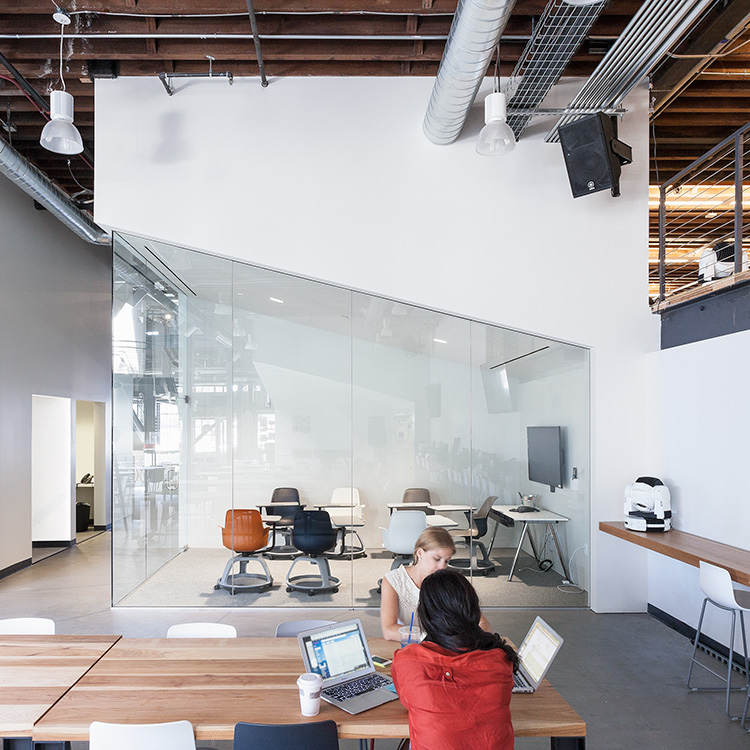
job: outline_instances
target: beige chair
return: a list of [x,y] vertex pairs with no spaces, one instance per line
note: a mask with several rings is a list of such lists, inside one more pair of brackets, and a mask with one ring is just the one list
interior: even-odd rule
[[330,506],[320,506],[329,513],[332,523],[342,530],[340,548],[333,554],[327,555],[331,557],[360,558],[367,557],[364,544],[356,529],[364,527],[365,523],[364,516],[365,506],[361,503],[358,489],[353,487],[340,487],[334,489],[330,501]]
[[36,617],[31,617],[27,618],[12,618],[0,620],[0,634],[5,635],[48,635],[55,634],[55,623],[52,619]]
[[275,633],[275,637],[296,637],[297,634],[302,631],[324,626],[334,624],[334,621],[326,620],[296,620],[280,623],[277,627]]

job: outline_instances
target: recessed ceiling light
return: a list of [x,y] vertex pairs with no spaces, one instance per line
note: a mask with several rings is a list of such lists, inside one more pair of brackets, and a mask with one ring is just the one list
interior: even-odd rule
[[273,297],[269,297],[270,301],[272,301],[280,304],[284,304],[284,301],[278,298]]
[[706,213],[705,216],[708,219],[712,219],[716,217],[718,215],[717,212],[714,211],[710,211]]
[[433,342],[443,344],[447,344],[447,341],[442,339],[437,338],[433,338]]
[[159,335],[158,331],[146,331],[146,335],[151,336],[155,336]]

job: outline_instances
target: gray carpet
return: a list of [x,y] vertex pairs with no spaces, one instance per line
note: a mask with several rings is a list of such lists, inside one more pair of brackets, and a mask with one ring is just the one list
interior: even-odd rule
[[[390,569],[392,556],[381,550],[370,550],[367,558],[352,560],[330,560],[331,573],[341,579],[338,593],[321,593],[311,597],[305,592],[286,592],[285,579],[292,561],[284,560],[267,560],[275,584],[270,590],[259,593],[238,593],[234,595],[224,590],[215,590],[214,586],[228,559],[226,551],[221,549],[188,549],[161,568],[146,581],[116,604],[120,606],[141,607],[241,607],[250,606],[269,607],[308,606],[355,607],[379,607],[381,601],[376,582]],[[483,607],[588,607],[588,594],[573,586],[562,586],[562,576],[553,571],[542,572],[532,557],[522,552],[512,582],[507,580],[514,549],[495,549],[492,556],[497,565],[495,571],[487,576],[474,576],[472,580],[478,592]],[[293,574],[303,574],[317,570],[310,563],[299,562]],[[248,567],[248,572],[255,571],[252,562]]]

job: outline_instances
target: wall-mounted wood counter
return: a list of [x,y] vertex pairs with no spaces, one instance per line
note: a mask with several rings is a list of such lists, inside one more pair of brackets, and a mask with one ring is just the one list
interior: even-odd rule
[[667,532],[638,532],[627,529],[623,522],[600,522],[599,530],[640,546],[697,567],[701,560],[726,568],[730,573],[733,580],[750,587],[750,551],[728,545],[674,529]]

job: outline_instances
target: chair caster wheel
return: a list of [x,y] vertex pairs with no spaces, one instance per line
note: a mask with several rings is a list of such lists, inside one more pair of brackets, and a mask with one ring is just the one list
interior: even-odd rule
[[340,589],[336,588],[334,589],[333,589],[332,593],[338,593]]
[[221,588],[222,587],[218,584],[215,584],[214,586],[214,590],[220,590]]
[[315,594],[315,592],[311,590],[312,591],[308,591],[308,596],[313,597]]
[[286,591],[287,593],[291,593],[293,591],[292,587],[287,586]]
[[382,593],[382,589],[380,588],[379,589],[378,587],[377,592],[380,596]]

